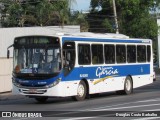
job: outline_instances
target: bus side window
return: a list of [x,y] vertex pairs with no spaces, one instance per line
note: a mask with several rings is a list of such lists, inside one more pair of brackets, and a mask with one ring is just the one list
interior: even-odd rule
[[103,45],[99,44],[92,44],[91,48],[92,50],[92,64],[103,64],[104,63],[103,54]]
[[130,63],[135,63],[136,61],[136,46],[134,45],[127,45],[127,62]]
[[142,62],[146,62],[146,46],[144,45],[138,45],[137,48],[137,61],[141,63]]
[[126,50],[125,45],[116,45],[116,57],[117,63],[126,63]]
[[104,47],[105,61],[106,64],[114,64],[115,62],[115,46],[113,45],[105,45]]
[[91,63],[90,52],[90,45],[88,44],[79,44],[78,47],[78,61],[79,65],[87,65]]

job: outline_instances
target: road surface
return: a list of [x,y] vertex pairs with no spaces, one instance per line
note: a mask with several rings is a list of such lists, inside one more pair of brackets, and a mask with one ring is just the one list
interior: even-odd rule
[[153,119],[157,120],[160,119],[160,76],[158,76],[156,81],[153,83],[146,86],[135,89],[134,90],[133,94],[129,95],[118,95],[114,92],[107,93],[92,97],[83,101],[77,102],[72,100],[70,97],[66,98],[49,98],[47,102],[42,104],[39,103],[34,100],[35,99],[19,96],[13,99],[5,99],[0,101],[0,111],[4,112],[8,111],[20,113],[30,112],[32,113],[33,112],[41,114],[42,118],[30,118],[26,117],[20,118],[4,118],[2,119],[21,120],[30,120],[28,119],[36,120],[40,120],[45,118],[43,117],[47,117],[47,119],[52,119],[50,120],[56,119],[71,120],[69,119],[76,120],[90,120],[94,119],[96,120],[100,118],[103,119],[111,119],[117,120],[121,119],[126,120],[130,119],[135,120],[149,120]]

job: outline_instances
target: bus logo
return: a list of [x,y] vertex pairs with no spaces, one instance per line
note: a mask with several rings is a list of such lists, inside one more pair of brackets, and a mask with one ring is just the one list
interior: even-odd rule
[[98,67],[96,70],[96,76],[100,78],[104,75],[106,76],[117,75],[119,73],[117,69],[115,69],[112,67]]

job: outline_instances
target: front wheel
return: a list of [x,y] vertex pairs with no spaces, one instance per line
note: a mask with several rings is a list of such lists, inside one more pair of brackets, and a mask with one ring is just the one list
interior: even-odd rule
[[74,98],[73,99],[77,101],[81,101],[85,99],[87,94],[87,89],[86,85],[84,81],[81,81],[78,86],[77,93],[77,95],[72,97]]

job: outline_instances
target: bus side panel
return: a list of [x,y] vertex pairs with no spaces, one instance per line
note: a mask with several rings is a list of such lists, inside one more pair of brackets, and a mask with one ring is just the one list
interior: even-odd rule
[[142,75],[136,76],[132,76],[133,82],[133,88],[135,88],[140,87],[145,85],[150,84],[153,82],[153,77],[152,79],[151,74],[147,74],[149,75]]
[[94,84],[90,82],[89,87],[90,85],[90,94],[99,93],[105,92],[109,92],[118,90],[122,90],[124,87],[124,83],[125,77],[118,77],[114,78],[107,78],[102,81],[98,80],[100,79],[96,79],[93,81],[100,81],[98,83]]
[[80,81],[81,80],[76,80],[72,81],[68,81],[63,83],[65,84],[64,88],[61,89],[65,90],[65,96],[73,96],[77,95],[77,91],[78,85]]
[[[125,65],[107,66],[95,66],[91,67],[87,66],[80,67],[76,67],[72,70],[70,74],[66,76],[64,81],[68,82],[71,81],[79,80],[79,81],[84,79],[88,81],[89,87],[89,93],[91,94],[103,92],[114,91],[119,90],[123,90],[124,88],[124,82],[126,78],[128,75],[131,76],[131,77],[133,81],[133,86],[134,88],[142,86],[147,84],[152,83],[152,81],[150,77],[150,64],[133,64],[129,65]],[[75,86],[73,90],[74,91],[76,91],[76,86]],[[76,92],[72,92],[73,94]],[[77,83],[76,83],[74,84],[79,84]],[[72,86],[70,83],[69,84]]]

